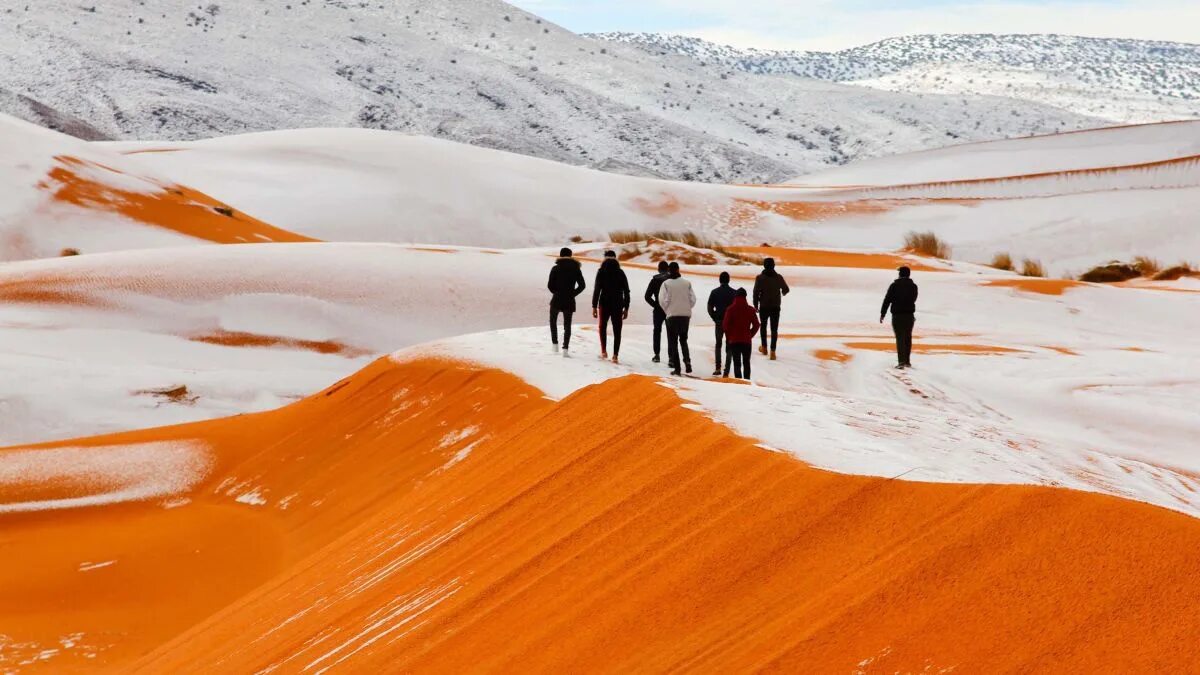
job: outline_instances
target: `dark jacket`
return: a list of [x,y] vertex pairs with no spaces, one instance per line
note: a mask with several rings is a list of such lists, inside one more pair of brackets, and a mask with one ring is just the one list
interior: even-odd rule
[[572,258],[558,258],[549,275],[547,286],[552,295],[551,306],[562,311],[576,311],[575,297],[586,289],[586,283],[582,274],[580,263]]
[[744,298],[737,296],[725,312],[721,327],[729,344],[750,344],[761,326],[757,314]]
[[627,277],[615,258],[606,258],[597,271],[593,288],[592,303],[592,309],[603,308],[610,314],[620,313],[629,308],[631,295]]
[[790,292],[787,282],[775,269],[765,270],[756,277],[753,289],[753,299],[755,308],[767,311],[781,309],[782,297]]
[[891,284],[884,298],[881,310],[881,318],[886,315],[890,306],[893,315],[898,314],[910,315],[915,313],[915,304],[918,297],[918,286],[909,278],[898,278]]
[[658,295],[663,283],[671,276],[667,273],[659,273],[652,277],[648,285],[645,295],[645,299],[648,304],[656,310],[661,312],[662,310],[658,302]]
[[708,314],[713,320],[716,325],[721,325],[726,311],[737,295],[737,291],[727,284],[721,284],[710,293],[707,305]]

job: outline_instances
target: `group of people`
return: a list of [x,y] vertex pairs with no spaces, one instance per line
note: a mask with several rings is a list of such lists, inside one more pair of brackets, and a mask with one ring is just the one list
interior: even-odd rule
[[[751,292],[730,286],[730,274],[720,273],[718,286],[708,296],[707,311],[714,324],[715,358],[714,376],[750,379],[752,346],[756,335],[760,338],[759,353],[773,360],[777,358],[778,333],[783,297],[791,293],[787,282],[776,269],[773,258],[766,258]],[[661,362],[662,332],[666,328],[668,364],[673,375],[693,372],[689,343],[689,330],[696,297],[690,281],[683,277],[678,263],[661,261],[643,296],[653,311],[653,363]],[[596,274],[592,296],[592,316],[599,320],[600,357],[608,360],[608,327],[612,327],[612,363],[619,363],[623,324],[629,314],[631,295],[628,279],[613,250],[607,250]],[[559,351],[558,323],[561,315],[563,327],[561,350],[564,357],[569,354],[573,314],[576,310],[576,297],[587,289],[581,266],[570,248],[562,248],[548,279],[547,287],[550,292],[550,332],[554,350]],[[897,343],[898,368],[909,368],[917,291],[907,267],[900,267],[899,277],[888,289],[881,312],[881,324],[890,309]],[[722,363],[722,346],[726,357]]]

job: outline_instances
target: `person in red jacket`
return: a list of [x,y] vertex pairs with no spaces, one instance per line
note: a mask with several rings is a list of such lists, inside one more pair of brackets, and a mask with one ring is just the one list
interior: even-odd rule
[[757,313],[747,302],[748,292],[743,288],[739,288],[735,297],[725,313],[722,324],[727,343],[727,352],[732,355],[734,378],[743,378],[749,380],[751,376],[751,368],[750,364],[753,340],[761,325]]

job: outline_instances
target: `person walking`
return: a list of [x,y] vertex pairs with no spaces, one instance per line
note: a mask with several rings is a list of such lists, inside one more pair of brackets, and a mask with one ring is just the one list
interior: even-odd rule
[[897,369],[911,368],[912,335],[915,323],[915,309],[918,296],[918,288],[911,278],[911,270],[905,265],[898,269],[899,277],[889,286],[881,307],[880,324],[884,321],[890,308],[892,316],[892,325],[895,336],[898,362]]
[[[715,367],[713,375],[719,377],[722,373],[722,342],[724,337],[723,322],[725,312],[736,296],[736,291],[730,287],[730,275],[723,271],[719,277],[719,286],[712,291],[708,299],[707,310],[714,323],[715,355]],[[729,376],[729,361],[727,358],[724,375]]]
[[666,317],[669,364],[673,375],[681,375],[680,356],[687,373],[692,373],[688,336],[691,315],[696,299],[691,283],[682,277],[679,264],[672,261],[669,266],[669,277],[662,285],[658,295],[659,303]]
[[556,352],[559,348],[557,326],[559,314],[563,316],[563,332],[562,353],[564,357],[568,356],[571,333],[572,317],[576,307],[576,297],[586,289],[586,283],[583,276],[580,263],[574,259],[572,249],[563,247],[560,251],[559,257],[550,271],[547,287],[551,294],[550,307],[550,329],[553,346]]
[[613,350],[612,363],[618,363],[622,336],[623,321],[628,318],[630,303],[630,290],[626,274],[621,268],[614,251],[605,251],[603,262],[597,272],[593,287],[592,304],[593,317],[599,319],[599,334],[602,359],[608,359],[607,344],[607,328],[610,320],[612,324],[613,340]]
[[753,290],[753,299],[754,309],[759,312],[761,324],[761,345],[759,350],[762,355],[768,355],[768,327],[770,330],[770,346],[769,350],[770,360],[776,360],[776,353],[782,298],[790,293],[790,289],[785,279],[775,270],[775,259],[768,257],[763,260],[763,271],[756,278]]
[[652,336],[653,356],[652,360],[655,364],[660,362],[662,331],[666,320],[666,316],[659,303],[659,293],[662,285],[669,277],[669,267],[667,261],[659,261],[658,266],[658,272],[649,282],[644,299],[652,307],[653,319],[653,329]]
[[751,379],[751,359],[753,339],[761,326],[757,313],[747,302],[747,291],[743,288],[739,288],[732,302],[724,314],[722,325],[727,341],[727,349],[732,358],[734,378]]

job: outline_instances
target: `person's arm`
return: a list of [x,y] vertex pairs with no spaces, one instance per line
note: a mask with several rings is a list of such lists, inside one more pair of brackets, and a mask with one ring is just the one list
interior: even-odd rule
[[557,268],[555,265],[550,271],[547,283],[547,289],[553,294],[555,290],[555,279]]
[[658,308],[657,289],[655,287],[655,280],[653,276],[647,287],[644,297],[645,301],[653,308]]
[[598,269],[593,283],[592,304],[593,310],[596,310],[598,306],[601,293],[601,270]]
[[726,311],[721,323],[723,333],[728,334],[734,325],[732,318],[736,312],[730,307]]
[[627,276],[623,270],[619,270],[619,280],[621,296],[622,319],[627,319],[631,303],[631,292]]
[[782,287],[782,295],[785,296],[790,293],[790,289],[786,281],[782,275],[779,275],[779,279]]
[[665,311],[665,307],[670,304],[670,287],[665,281],[659,288],[657,294],[657,308]]
[[689,302],[689,307],[695,307],[697,299],[695,295],[694,290],[690,283],[687,285]]
[[575,275],[575,283],[576,289],[573,295],[577,296],[585,290],[587,286],[581,268],[577,268]]
[[916,284],[913,284],[913,299],[914,305],[916,301],[917,301],[919,293],[919,289]]
[[715,322],[719,319],[717,311],[716,301],[719,288],[711,291],[708,299],[707,308],[708,313],[711,319]]
[[887,314],[893,298],[894,282],[893,285],[889,287],[882,304],[880,318],[880,323],[882,323]]
[[750,313],[751,323],[751,330],[750,337],[752,341],[757,334],[761,327],[761,323],[756,313]]
[[753,306],[756,311],[759,309],[762,291],[761,288],[761,275],[756,277],[752,293],[752,302]]

